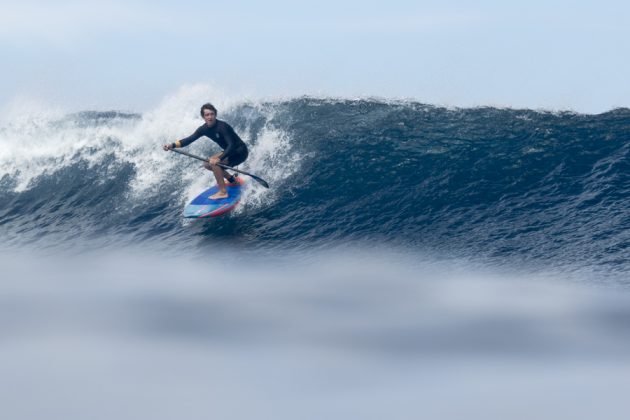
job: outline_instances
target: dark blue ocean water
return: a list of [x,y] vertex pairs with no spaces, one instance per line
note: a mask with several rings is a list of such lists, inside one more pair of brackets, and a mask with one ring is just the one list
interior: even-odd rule
[[[0,132],[4,145],[17,144],[21,151],[3,157],[0,175],[0,230],[5,248],[32,245],[46,247],[75,243],[112,246],[148,244],[191,250],[228,244],[251,249],[304,249],[348,243],[381,244],[459,257],[533,263],[590,266],[612,271],[626,270],[630,263],[630,109],[618,109],[598,115],[492,108],[448,109],[411,102],[298,98],[286,101],[238,104],[219,116],[233,125],[252,147],[252,158],[241,167],[269,180],[273,188],[268,192],[255,185],[237,213],[213,221],[183,222],[181,215],[184,204],[211,183],[211,176],[194,161],[159,150],[161,143],[190,134],[201,121],[190,115],[173,122],[166,117],[115,112],[82,112],[39,121],[5,125]],[[211,140],[201,140],[191,146],[190,151],[210,154],[217,150]],[[159,132],[160,123],[168,133]]]
[[[190,134],[202,121],[184,91],[184,100],[175,98],[144,114],[121,112],[20,112],[0,124],[0,396],[0,418],[129,419],[218,418],[329,419],[505,419],[517,412],[530,419],[625,419],[629,410],[626,391],[630,385],[630,295],[628,287],[630,233],[630,109],[619,109],[598,115],[494,108],[448,109],[412,102],[302,98],[221,106],[219,117],[231,123],[251,147],[250,159],[240,168],[264,177],[273,186],[268,191],[251,181],[239,208],[226,217],[194,221],[182,219],[183,206],[212,183],[212,176],[191,159],[161,150],[162,144]],[[209,155],[218,151],[210,140],[199,140],[188,148],[192,153]]]

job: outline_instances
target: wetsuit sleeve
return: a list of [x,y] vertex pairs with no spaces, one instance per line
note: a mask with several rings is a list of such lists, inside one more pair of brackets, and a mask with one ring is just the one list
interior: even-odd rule
[[237,143],[235,134],[232,128],[226,123],[222,128],[221,133],[226,141],[227,145],[219,157],[219,161],[233,154],[236,148]]
[[177,147],[185,147],[187,146],[198,139],[203,135],[203,126],[201,126],[191,135],[183,139],[177,141],[176,144]]

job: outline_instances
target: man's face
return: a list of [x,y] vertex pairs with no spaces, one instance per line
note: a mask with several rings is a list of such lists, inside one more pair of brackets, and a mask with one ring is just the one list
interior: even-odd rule
[[205,121],[208,126],[213,126],[216,121],[216,115],[214,111],[206,109],[204,109],[203,113],[203,117]]

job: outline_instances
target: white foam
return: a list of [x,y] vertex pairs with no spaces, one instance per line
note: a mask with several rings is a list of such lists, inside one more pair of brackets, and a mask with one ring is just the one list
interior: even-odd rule
[[272,189],[267,189],[252,179],[249,188],[245,190],[243,201],[247,208],[258,208],[269,205],[277,199],[279,191],[273,187],[294,175],[299,167],[300,155],[291,146],[290,138],[283,132],[265,127],[259,136],[258,141],[251,151],[250,156],[247,162],[248,170],[267,181]]
[[108,146],[112,139],[119,138],[128,130],[128,120],[113,120],[106,124],[84,126],[63,118],[64,112],[59,108],[40,105],[26,101],[17,101],[11,105],[0,130],[0,177],[8,175],[14,178],[16,183],[15,191],[19,192],[29,189],[35,177],[52,173],[74,163],[73,156],[78,155],[92,165],[100,161],[110,150]]
[[[113,153],[118,164],[132,164],[135,170],[134,178],[130,180],[131,198],[159,192],[162,183],[167,182],[183,189],[180,198],[182,203],[190,200],[214,181],[211,173],[201,168],[202,163],[162,151],[162,145],[190,135],[203,122],[199,115],[200,104],[211,102],[219,109],[220,115],[231,111],[246,99],[241,95],[231,96],[210,85],[198,84],[183,86],[137,119],[131,118],[117,118],[92,124],[66,117],[68,113],[62,109],[44,104],[39,100],[16,99],[7,109],[0,127],[0,179],[6,174],[16,181],[15,192],[22,192],[32,187],[36,178],[41,175],[49,175],[82,159],[92,166],[103,161],[106,156]],[[259,134],[256,144],[252,146],[250,127],[241,128],[240,134],[250,146],[250,158],[239,168],[264,177],[273,187],[296,172],[300,156],[292,150],[289,135],[277,129],[265,126]],[[249,208],[270,204],[276,197],[274,190],[266,190],[250,179],[250,187],[243,199]],[[199,142],[190,146],[189,152],[200,154],[202,146],[207,151],[207,143]],[[252,105],[269,120],[274,116],[259,103]]]

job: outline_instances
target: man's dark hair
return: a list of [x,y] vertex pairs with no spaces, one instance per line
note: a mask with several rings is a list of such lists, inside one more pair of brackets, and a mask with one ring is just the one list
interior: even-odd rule
[[217,109],[211,103],[207,103],[203,105],[202,106],[200,110],[200,114],[203,118],[204,110],[206,110],[206,109],[214,112],[216,116],[218,114]]

